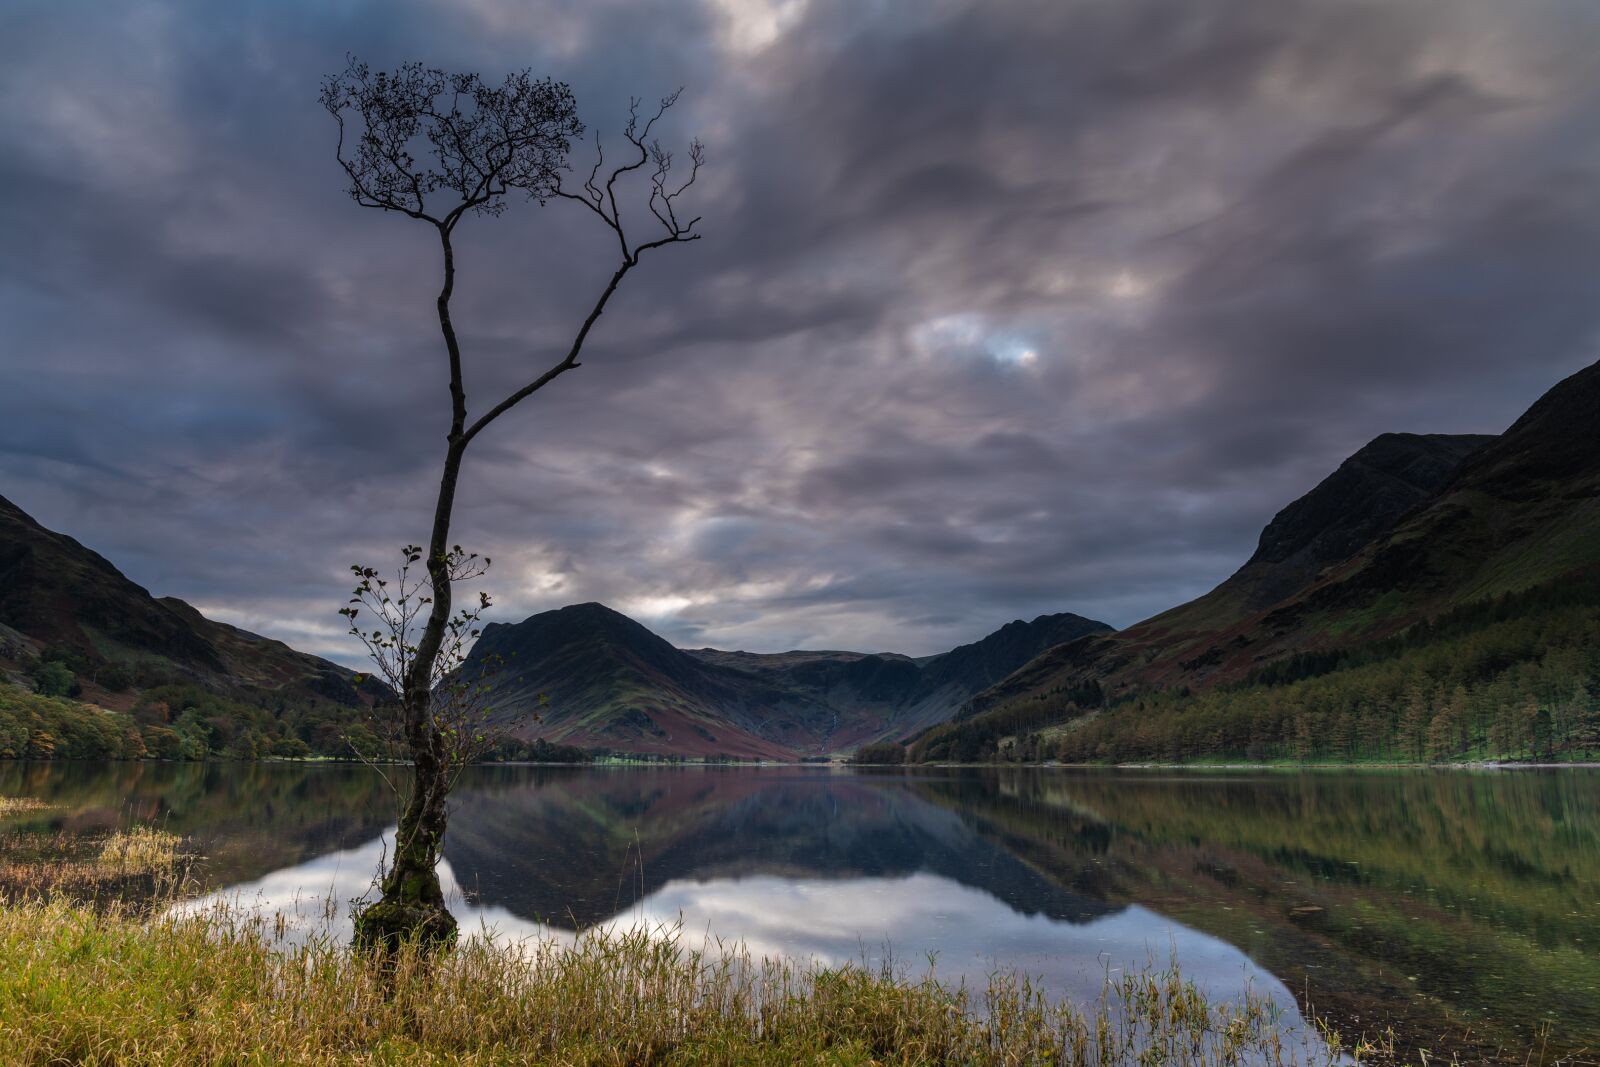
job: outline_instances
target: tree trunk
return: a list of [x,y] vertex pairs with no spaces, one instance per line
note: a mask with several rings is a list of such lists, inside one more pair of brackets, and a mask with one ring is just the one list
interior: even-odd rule
[[358,945],[392,948],[408,938],[425,945],[451,944],[458,926],[446,907],[435,867],[441,856],[447,821],[447,801],[453,772],[443,739],[432,717],[433,674],[452,609],[449,532],[459,471],[466,446],[466,404],[459,347],[450,314],[455,271],[450,225],[439,224],[444,279],[435,305],[449,360],[452,417],[426,560],[432,592],[431,610],[405,678],[402,699],[406,740],[414,770],[413,784],[398,822],[393,863],[382,881],[382,898],[356,916],[355,940]]
[[451,612],[450,574],[447,560],[450,517],[463,450],[460,419],[455,420],[445,460],[427,561],[433,594],[430,613],[405,680],[403,706],[406,740],[413,766],[413,781],[398,823],[393,861],[381,884],[382,898],[355,917],[356,945],[390,950],[411,939],[426,947],[449,945],[456,939],[457,923],[446,907],[436,869],[441,854],[447,823],[447,801],[453,772],[444,740],[432,718],[433,670]]
[[[447,823],[447,803],[452,773],[445,743],[431,716],[432,671],[450,609],[449,581],[441,550],[434,555],[440,561],[434,571],[434,604],[408,679],[403,703],[407,741],[413,767],[412,785],[400,814],[391,865],[381,881],[381,898],[356,916],[355,941],[358,946],[391,950],[412,939],[426,948],[453,944],[458,925],[446,906],[435,866],[440,860]],[[454,494],[454,467],[449,467],[442,493]],[[439,619],[437,634],[433,620]]]
[[362,910],[355,919],[355,941],[358,946],[391,951],[412,940],[424,949],[448,946],[456,940],[457,923],[446,906],[436,867],[441,855],[446,827],[449,768],[439,756],[442,748],[437,732],[432,729],[423,755],[413,752],[414,778],[396,831],[393,860],[382,880],[380,900]]

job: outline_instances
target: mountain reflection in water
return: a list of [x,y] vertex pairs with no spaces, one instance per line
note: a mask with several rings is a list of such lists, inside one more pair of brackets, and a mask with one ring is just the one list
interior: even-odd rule
[[[1278,1007],[1285,1037],[1305,1031],[1291,991],[1232,946],[1135,905],[1072,921],[1016,911],[989,893],[938,874],[923,872],[896,876],[809,877],[766,875],[668,880],[620,912],[582,928],[614,931],[643,927],[665,937],[675,933],[686,947],[738,943],[754,956],[783,957],[825,965],[862,964],[875,969],[886,963],[908,977],[922,977],[931,962],[940,981],[982,989],[995,969],[1013,970],[1039,980],[1052,994],[1090,1003],[1101,994],[1105,978],[1125,970],[1160,970],[1177,960],[1184,976],[1215,1001],[1236,1000],[1246,988]],[[178,910],[196,914],[222,903],[283,917],[287,940],[315,933],[348,940],[352,924],[342,903],[364,895],[378,863],[392,848],[392,832],[359,848],[340,851],[182,904]],[[569,943],[580,935],[565,923],[540,921],[463,890],[459,871],[447,859],[440,867],[441,880],[464,934],[502,940],[545,938]]]
[[[1393,1026],[1403,1044],[1478,1060],[1504,1053],[1519,1063],[1546,1029],[1548,1057],[1600,1046],[1600,959],[1593,942],[1600,913],[1600,771],[1580,769],[1504,773],[1397,771],[1210,773],[1007,768],[871,771],[810,767],[721,768],[495,767],[472,770],[456,794],[444,858],[463,921],[513,935],[682,919],[685,936],[743,939],[754,952],[795,954],[832,962],[880,958],[885,946],[914,974],[935,951],[942,977],[982,979],[993,965],[1039,974],[1058,993],[1097,991],[1106,966],[1166,964],[1170,957],[1212,994],[1228,996],[1248,980],[1264,995],[1300,997],[1349,1036]],[[363,767],[268,765],[0,765],[0,794],[34,796],[55,806],[16,824],[50,833],[102,830],[130,818],[163,824],[198,847],[209,887],[283,905],[300,895],[306,921],[320,921],[322,893],[343,903],[369,889],[394,807],[379,777]]]

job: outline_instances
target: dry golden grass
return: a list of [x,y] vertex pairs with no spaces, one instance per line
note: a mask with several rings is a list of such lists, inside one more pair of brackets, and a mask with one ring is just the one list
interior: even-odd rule
[[114,878],[157,874],[173,870],[180,861],[182,840],[176,835],[147,826],[139,826],[126,830],[119,830],[104,841],[94,866],[103,877]]
[[0,839],[0,900],[17,900],[61,893],[82,901],[159,900],[175,893],[186,877],[191,859],[178,836],[148,826],[117,831],[99,840],[71,833],[8,835]]
[[25,797],[12,797],[0,796],[0,817],[28,814],[49,810],[52,806],[35,798]]
[[275,935],[271,920],[227,909],[147,920],[53,900],[0,908],[0,1041],[7,1064],[371,1063],[546,1064],[1088,1064],[1213,1065],[1331,1062],[1334,1050],[1282,1041],[1270,1004],[1252,996],[1233,1006],[1209,1004],[1173,970],[1112,980],[1098,1004],[1054,1003],[1023,979],[998,974],[984,990],[969,991],[852,967],[817,969],[726,950],[690,951],[669,932],[588,933],[569,946],[546,940],[508,944],[475,940],[434,958],[406,950],[386,963],[348,950],[327,935],[290,945]]

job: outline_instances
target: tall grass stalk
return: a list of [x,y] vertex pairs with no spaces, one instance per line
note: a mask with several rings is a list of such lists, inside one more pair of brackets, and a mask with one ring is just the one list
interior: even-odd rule
[[386,961],[354,952],[326,932],[292,943],[270,916],[224,906],[199,914],[170,913],[153,919],[53,900],[29,900],[0,910],[0,1042],[7,1064],[371,1063],[726,1064],[1143,1064],[1187,1067],[1332,1062],[1339,1056],[1333,1045],[1283,1040],[1271,1004],[1252,995],[1233,1005],[1210,1004],[1173,969],[1109,979],[1099,1002],[1081,1006],[1053,1001],[1025,978],[999,973],[977,992],[857,966],[825,968],[757,957],[723,945],[689,949],[673,930],[592,931],[571,942],[471,939],[449,954],[430,956],[406,949]]

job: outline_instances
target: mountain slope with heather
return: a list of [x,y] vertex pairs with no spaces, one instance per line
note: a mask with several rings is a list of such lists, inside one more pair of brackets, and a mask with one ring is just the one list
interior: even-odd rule
[[[0,744],[0,751],[48,757],[67,724],[82,724],[94,705],[134,714],[130,723],[143,732],[139,739],[117,737],[91,750],[63,749],[62,754],[126,756],[140,754],[199,757],[225,751],[232,755],[346,753],[351,733],[361,734],[365,706],[383,694],[370,682],[358,690],[354,672],[271,639],[209,619],[181,599],[153,597],[103,557],[69,537],[43,527],[13,503],[0,496],[0,679],[54,663],[62,681],[57,696],[80,695],[93,704],[36,704],[25,690],[10,691],[0,701],[9,732],[29,735],[24,741]],[[74,737],[96,733],[74,728]]]
[[794,651],[774,654],[677,649],[635,621],[600,604],[587,603],[541,613],[516,624],[487,625],[469,661],[469,671],[497,662],[496,706],[503,720],[525,722],[519,732],[559,743],[640,753],[784,758],[846,751],[871,741],[903,738],[949,717],[964,700],[1046,648],[1082,634],[1110,630],[1106,625],[1071,614],[1042,616],[1030,622],[1015,621],[982,640],[927,659],[915,660],[898,654],[839,651]]
[[326,660],[294,650],[283,643],[207,618],[181,599],[156,597],[129,579],[103,557],[65,535],[44,528],[10,501],[0,496],[0,623],[39,645],[70,649],[90,665],[117,661],[154,666],[173,679],[196,680],[230,689],[283,690],[354,704],[353,672]]
[[[1308,735],[1316,719],[1251,712],[1253,727],[1175,742],[1183,708],[1204,700],[1210,708],[1243,706],[1243,691],[1312,682],[1342,691],[1316,695],[1316,708],[1343,702],[1343,687],[1325,677],[1346,670],[1350,687],[1367,686],[1366,699],[1395,721],[1328,748],[1333,756],[1399,751],[1420,758],[1429,748],[1425,734],[1442,715],[1432,749],[1437,754],[1518,753],[1552,745],[1558,735],[1581,747],[1593,708],[1596,668],[1581,649],[1597,607],[1592,576],[1600,565],[1600,367],[1597,363],[1558,383],[1499,438],[1384,435],[1274,519],[1249,563],[1210,594],[1112,635],[1096,635],[1051,649],[969,702],[956,717],[966,725],[934,729],[917,746],[923,755],[974,755],[1007,736],[1086,730],[1062,744],[1075,756],[1122,757],[1133,751],[1190,755],[1239,752],[1241,737],[1256,754],[1319,748],[1282,734]],[[1494,699],[1517,701],[1516,710],[1466,707],[1519,663],[1536,675],[1548,659],[1571,660],[1541,676],[1543,688],[1508,683]],[[1398,689],[1378,683],[1384,664],[1407,676]],[[1491,742],[1490,726],[1514,717],[1530,720],[1513,728],[1497,725],[1501,742]],[[1084,745],[1086,737],[1117,736],[1105,751]],[[1361,721],[1363,714],[1342,706],[1334,718]],[[1485,661],[1469,647],[1474,643],[1497,650]],[[1159,704],[1162,726],[1148,714]]]
[[[468,671],[493,670],[496,715],[521,724],[519,731],[554,742],[651,754],[721,753],[732,756],[782,758],[794,749],[815,743],[779,711],[740,673],[701,663],[626,616],[595,602],[538,613],[517,624],[487,624],[468,661]],[[763,714],[760,704],[774,709]]]
[[1139,682],[1147,685],[1173,676],[1188,685],[1204,679],[1218,660],[1217,636],[1244,625],[1265,610],[1302,591],[1375,538],[1391,530],[1417,506],[1431,499],[1455,474],[1466,458],[1496,438],[1482,435],[1420,435],[1391,433],[1379,436],[1343,462],[1335,472],[1277,514],[1261,533],[1256,551],[1239,570],[1207,594],[1119,632],[1073,646],[1056,648],[999,682],[963,709],[963,717],[1051,687],[1114,686],[1123,671],[1136,675]]

